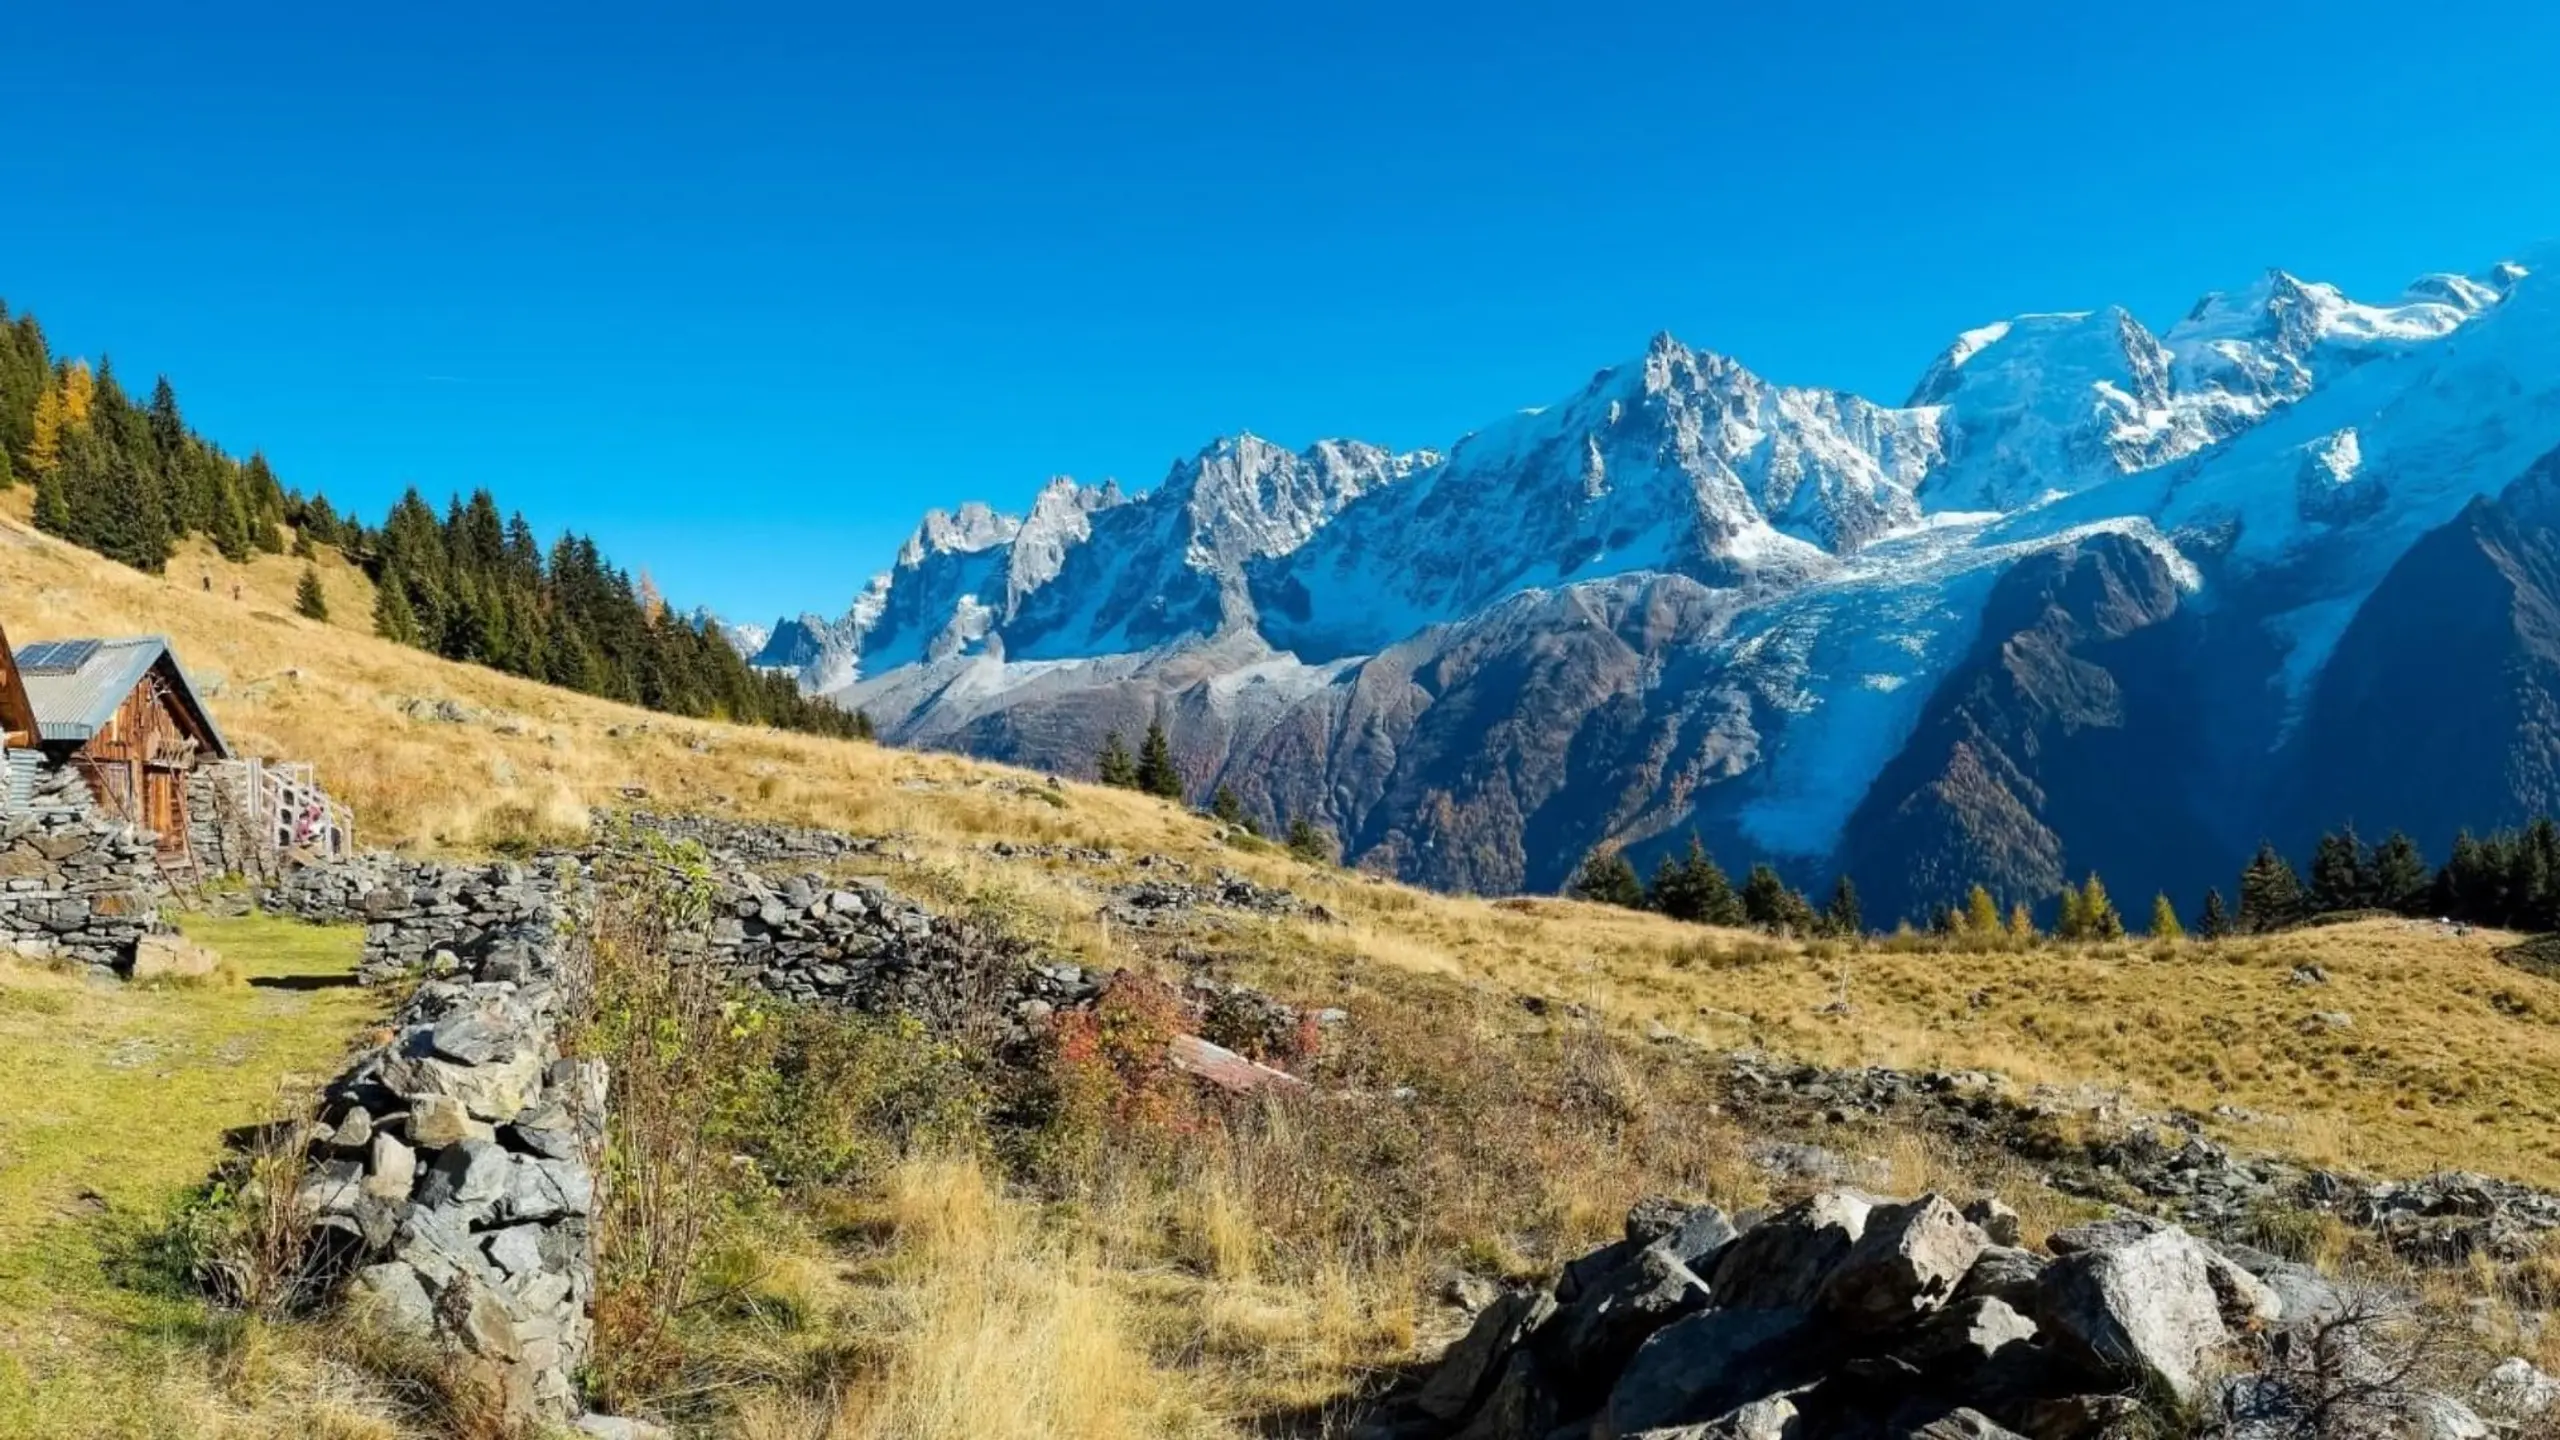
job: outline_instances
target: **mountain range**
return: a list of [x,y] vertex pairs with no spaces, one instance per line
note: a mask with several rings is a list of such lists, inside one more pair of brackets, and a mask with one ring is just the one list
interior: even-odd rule
[[2019,316],[1958,335],[1899,405],[1775,382],[1667,335],[1563,397],[1427,452],[1332,439],[1295,451],[1247,434],[1214,441],[1143,493],[1054,479],[1019,517],[974,504],[932,514],[841,617],[801,616],[737,639],[812,691],[867,710],[885,737],[1083,775],[1105,738],[1162,720],[1198,796],[1229,786],[1265,826],[1305,817],[1339,836],[1346,859],[1444,888],[1483,892],[1555,889],[1595,847],[1623,846],[1643,865],[1696,830],[1728,865],[1767,857],[1803,884],[1851,873],[1880,917],[1920,913],[1977,883],[2031,904],[2093,870],[2123,893],[2192,896],[2228,877],[2263,837],[2296,847],[2323,827],[2404,828],[2439,855],[2458,826],[2490,827],[2560,806],[2560,461],[2560,291],[2535,262],[2428,276],[2384,304],[2273,271],[2155,331],[2121,308]]

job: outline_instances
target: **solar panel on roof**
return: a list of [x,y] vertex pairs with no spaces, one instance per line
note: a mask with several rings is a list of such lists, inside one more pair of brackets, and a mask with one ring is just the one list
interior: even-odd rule
[[21,672],[29,674],[75,674],[101,647],[101,641],[92,640],[41,642],[24,647],[17,654],[17,662]]

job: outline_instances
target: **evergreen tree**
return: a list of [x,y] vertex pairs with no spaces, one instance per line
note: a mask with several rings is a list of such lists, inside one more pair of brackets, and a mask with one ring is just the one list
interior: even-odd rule
[[2082,906],[2082,894],[2077,888],[2065,885],[2060,896],[2058,913],[2053,932],[2055,939],[2070,942],[2076,942],[2089,938]]
[[1784,883],[1773,868],[1765,862],[1755,864],[1748,873],[1740,897],[1746,924],[1774,932],[1786,929],[1799,908],[1810,910]]
[[306,564],[298,582],[296,596],[296,610],[302,617],[325,622],[329,617],[328,606],[316,566]]
[[2002,917],[1995,901],[1985,886],[1978,883],[1969,888],[1962,918],[1962,930],[1969,936],[1980,939],[1997,938],[2002,932]]
[[388,578],[378,586],[373,616],[375,633],[384,638],[403,644],[415,646],[421,643],[422,636],[416,615],[407,599],[404,587],[396,578]]
[[877,741],[876,725],[865,709],[857,708],[853,713],[852,733],[854,738],[865,741]]
[[2305,898],[2299,877],[2292,865],[2268,842],[2264,842],[2242,876],[2238,923],[2241,930],[2253,933],[2267,933],[2298,923],[2303,916]]
[[[1619,850],[1608,849],[1593,851],[1585,860],[1570,887],[1570,893],[1580,899],[1631,909],[1643,909],[1646,897],[1634,867]],[[1294,821],[1291,827],[1291,847],[1295,849],[1298,827],[1304,821]]]
[[[1325,830],[1302,816],[1290,821],[1286,837],[1286,847],[1293,856],[1309,864],[1330,865],[1336,863],[1337,853],[1335,842]],[[1624,878],[1628,889],[1636,898],[1630,904],[1641,906],[1641,887],[1637,885],[1632,867],[1627,865]]]
[[2169,898],[2165,893],[2156,894],[2149,925],[2149,934],[2153,939],[2176,940],[2184,938],[2185,931]]
[[1851,877],[1844,872],[1836,879],[1832,894],[1823,914],[1824,925],[1833,933],[1845,937],[1855,937],[1864,933],[1863,917],[1859,898]]
[[2406,834],[2395,829],[2373,851],[2366,866],[2372,905],[2413,916],[2425,907],[2429,881],[2426,865],[2416,845]]
[[2220,940],[2232,933],[2232,923],[2218,888],[2209,888],[2199,915],[2196,931],[2199,938],[2209,941]]
[[1702,924],[1727,925],[1737,923],[1739,904],[1726,875],[1707,852],[1700,837],[1693,830],[1684,856],[1676,861],[1666,856],[1657,868],[1651,899],[1652,906],[1673,919]]
[[2083,939],[2104,942],[2123,939],[2125,928],[2099,877],[2093,871],[2089,876],[2081,893],[2079,911]]
[[1140,750],[1134,774],[1136,788],[1147,794],[1178,801],[1184,798],[1184,781],[1170,751],[1169,740],[1160,720],[1152,720]]
[[2368,906],[2369,885],[2364,869],[2363,849],[2351,823],[2341,832],[2323,834],[2316,845],[2310,871],[2310,908],[2315,913],[2350,911]]
[[1118,732],[1115,730],[1107,733],[1097,759],[1097,777],[1102,784],[1117,788],[1134,789],[1138,787],[1138,774],[1136,766]]
[[1252,827],[1246,815],[1240,798],[1230,786],[1221,783],[1214,793],[1211,806],[1211,814],[1223,823],[1251,831]]

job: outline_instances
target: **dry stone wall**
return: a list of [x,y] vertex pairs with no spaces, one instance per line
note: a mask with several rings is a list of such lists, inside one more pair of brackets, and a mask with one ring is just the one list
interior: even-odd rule
[[516,1424],[569,1420],[580,1412],[575,1376],[588,1354],[595,1273],[592,1228],[607,1079],[602,1064],[562,1057],[564,935],[554,897],[512,865],[461,870],[381,859],[303,874],[269,894],[279,908],[316,920],[364,919],[369,965],[379,977],[401,969],[400,957],[439,960],[394,1018],[390,1040],[363,1055],[325,1091],[317,1149],[300,1197],[351,1298],[391,1330],[437,1343],[464,1385]]
[[0,945],[23,957],[77,963],[102,974],[130,970],[137,946],[147,935],[166,932],[158,911],[167,893],[150,834],[101,811],[78,772],[59,766],[41,773],[30,805],[23,812],[0,814]]

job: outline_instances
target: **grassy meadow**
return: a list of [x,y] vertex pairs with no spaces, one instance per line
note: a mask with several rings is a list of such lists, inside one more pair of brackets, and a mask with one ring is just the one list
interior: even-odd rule
[[[1315,1063],[1326,1104],[1191,1115],[1079,1155],[1017,1153],[996,1135],[895,1146],[823,1183],[741,1193],[682,1316],[683,1361],[634,1389],[635,1405],[695,1433],[870,1440],[1326,1435],[1464,1321],[1436,1298],[1450,1274],[1530,1276],[1611,1234],[1629,1202],[1663,1190],[1750,1205],[1770,1192],[1687,1042],[1825,1061],[1993,1069],[2016,1083],[2201,1113],[2226,1141],[2375,1173],[2466,1167],[2560,1187],[2560,987],[2496,959],[2509,937],[2386,920],[2215,944],[2142,942],[1966,953],[1901,943],[1803,945],[1555,899],[1450,898],[1224,841],[1213,823],[1143,796],[947,757],[668,718],[446,662],[372,638],[364,577],[324,558],[329,623],[292,613],[300,562],[277,556],[234,567],[191,544],[162,578],[129,572],[6,518],[25,492],[0,494],[0,619],[14,642],[100,633],[168,632],[238,749],[316,762],[371,844],[464,855],[576,835],[590,805],[636,804],[896,835],[891,851],[857,866],[1086,964],[1176,977],[1202,966],[1353,1017]],[[0,1434],[397,1435],[420,1423],[316,1333],[226,1319],[113,1272],[109,1260],[167,1216],[219,1156],[223,1130],[266,1114],[286,1076],[323,1074],[379,1012],[363,991],[257,984],[351,965],[350,937],[261,921],[205,923],[231,973],[195,990],[124,990],[0,964]],[[1141,853],[1234,870],[1323,904],[1332,921],[1225,915],[1173,935],[1127,930],[1097,913]],[[2077,1213],[2015,1172],[1895,1136],[1879,1144],[1897,1190],[1996,1184],[2040,1226]],[[995,840],[1112,847],[1114,864],[992,857]],[[836,1099],[850,1111],[880,1080],[852,1070]]]

